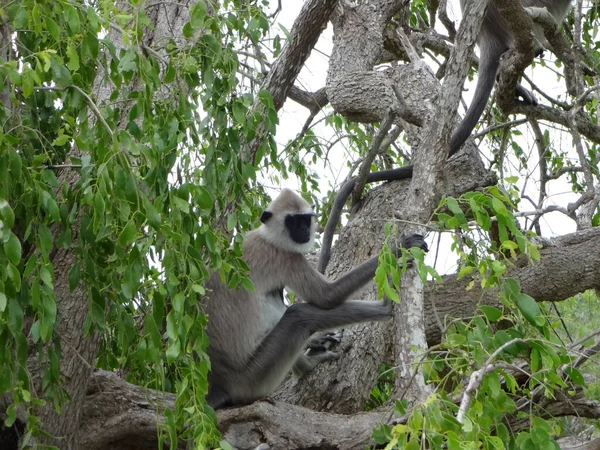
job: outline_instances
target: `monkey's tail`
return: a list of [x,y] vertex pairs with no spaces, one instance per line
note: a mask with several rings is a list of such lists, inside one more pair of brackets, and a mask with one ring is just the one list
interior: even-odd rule
[[449,156],[454,155],[460,148],[468,138],[478,122],[486,106],[491,93],[499,66],[501,54],[488,48],[487,51],[481,51],[481,57],[479,63],[478,78],[472,102],[469,107],[462,121],[452,136],[450,143],[450,151]]

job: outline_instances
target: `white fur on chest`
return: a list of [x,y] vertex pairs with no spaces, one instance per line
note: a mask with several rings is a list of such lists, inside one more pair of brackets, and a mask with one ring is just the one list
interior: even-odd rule
[[285,312],[286,308],[279,294],[265,294],[263,299],[260,303],[261,310],[260,315],[262,319],[262,327],[259,333],[259,340],[262,341],[267,334],[272,330],[279,321]]

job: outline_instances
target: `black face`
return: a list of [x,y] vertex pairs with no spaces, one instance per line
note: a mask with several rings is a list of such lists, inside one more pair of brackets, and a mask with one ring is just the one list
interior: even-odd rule
[[285,225],[289,231],[291,239],[295,242],[301,244],[309,242],[311,237],[311,224],[314,213],[307,213],[305,214],[299,214],[287,215],[285,219]]

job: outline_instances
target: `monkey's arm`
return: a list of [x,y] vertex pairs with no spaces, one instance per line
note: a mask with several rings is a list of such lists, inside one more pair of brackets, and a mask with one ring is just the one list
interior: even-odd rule
[[[304,300],[325,309],[335,308],[347,300],[349,296],[373,279],[378,264],[378,256],[373,257],[353,269],[334,281],[330,281],[310,265],[303,255],[298,254],[285,277],[285,285],[290,288]],[[427,245],[424,241],[423,236],[418,234],[413,234],[403,239],[404,248],[419,247],[427,252]]]

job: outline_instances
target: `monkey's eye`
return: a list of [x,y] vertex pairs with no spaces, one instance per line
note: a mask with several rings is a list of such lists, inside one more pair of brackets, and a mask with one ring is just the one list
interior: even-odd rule
[[312,204],[311,207],[313,210],[317,207],[316,206],[315,204]]

